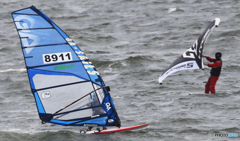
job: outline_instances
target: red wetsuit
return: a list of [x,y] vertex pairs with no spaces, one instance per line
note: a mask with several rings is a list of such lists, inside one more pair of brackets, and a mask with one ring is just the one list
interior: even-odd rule
[[210,57],[206,57],[208,61],[213,62],[211,65],[209,62],[208,67],[212,67],[211,72],[210,71],[211,75],[208,80],[208,81],[205,86],[205,93],[208,94],[209,92],[209,91],[213,94],[215,94],[215,87],[216,83],[219,78],[221,72],[222,62],[221,60],[217,60]]

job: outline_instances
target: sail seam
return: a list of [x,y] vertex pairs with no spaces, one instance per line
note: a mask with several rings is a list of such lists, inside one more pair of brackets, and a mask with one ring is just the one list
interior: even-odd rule
[[56,29],[52,27],[48,27],[50,28],[30,28],[26,29],[22,28],[18,28],[17,30],[35,30],[48,29]]
[[[81,62],[81,60],[77,60],[75,61],[70,61],[57,63],[44,65],[33,66],[29,67],[31,66],[27,66],[26,65],[27,69],[32,69],[42,67],[52,66],[65,64],[79,62]],[[25,57],[23,58],[27,58],[29,57]]]
[[[51,46],[64,45],[69,45],[67,42],[66,43],[56,44],[48,44],[44,45],[32,46],[26,46],[22,47],[23,49],[28,48],[40,47]],[[19,37],[22,38],[29,38],[27,37]]]
[[34,93],[35,92],[44,90],[49,89],[60,87],[71,85],[83,83],[88,82],[90,82],[90,80],[86,80],[86,81],[77,82],[71,83],[60,85],[53,86],[51,87],[47,87],[39,89],[32,89]]
[[23,15],[27,15],[36,16],[40,16],[37,14],[32,14],[20,13],[14,13],[12,14]]

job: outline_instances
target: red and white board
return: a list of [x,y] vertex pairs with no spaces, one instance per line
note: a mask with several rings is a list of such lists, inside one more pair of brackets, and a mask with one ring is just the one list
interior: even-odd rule
[[102,134],[111,133],[124,131],[137,129],[145,127],[149,125],[149,123],[144,124],[139,125],[135,126],[125,127],[110,129],[102,130],[100,132],[96,130],[94,131],[88,131],[84,134]]

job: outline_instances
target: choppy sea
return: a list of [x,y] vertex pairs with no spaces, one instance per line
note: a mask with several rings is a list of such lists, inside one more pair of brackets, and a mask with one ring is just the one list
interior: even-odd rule
[[[1,0],[0,5],[0,112],[0,141],[75,141],[79,140],[84,141],[170,141],[211,141],[240,140],[240,87],[239,83],[240,59],[240,0],[234,0],[111,0],[25,0]],[[149,123],[150,125],[144,129],[101,135],[79,135],[79,127],[67,127],[40,123],[34,99],[31,93],[22,53],[19,39],[10,12],[30,6],[35,6],[49,17],[76,42],[89,58],[100,73],[105,83],[111,87],[111,94],[123,126],[135,125]],[[157,80],[160,74],[178,57],[193,44],[209,23],[216,17],[222,19],[219,27],[215,28],[204,47],[204,55],[213,56],[218,51],[222,52],[223,66],[221,75],[216,86],[217,95],[204,95],[204,88],[210,69],[205,67],[205,73],[201,70],[190,70],[177,72],[165,79],[163,85],[159,85]],[[220,134],[237,133],[239,137],[220,137],[212,136],[215,132]]]

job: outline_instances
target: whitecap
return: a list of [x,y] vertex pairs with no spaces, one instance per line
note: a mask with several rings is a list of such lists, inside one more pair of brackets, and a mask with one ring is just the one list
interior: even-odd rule
[[23,72],[27,70],[25,68],[21,68],[19,69],[10,69],[4,70],[0,70],[0,73],[9,72]]
[[177,10],[177,8],[173,7],[168,9],[168,13],[171,13]]

